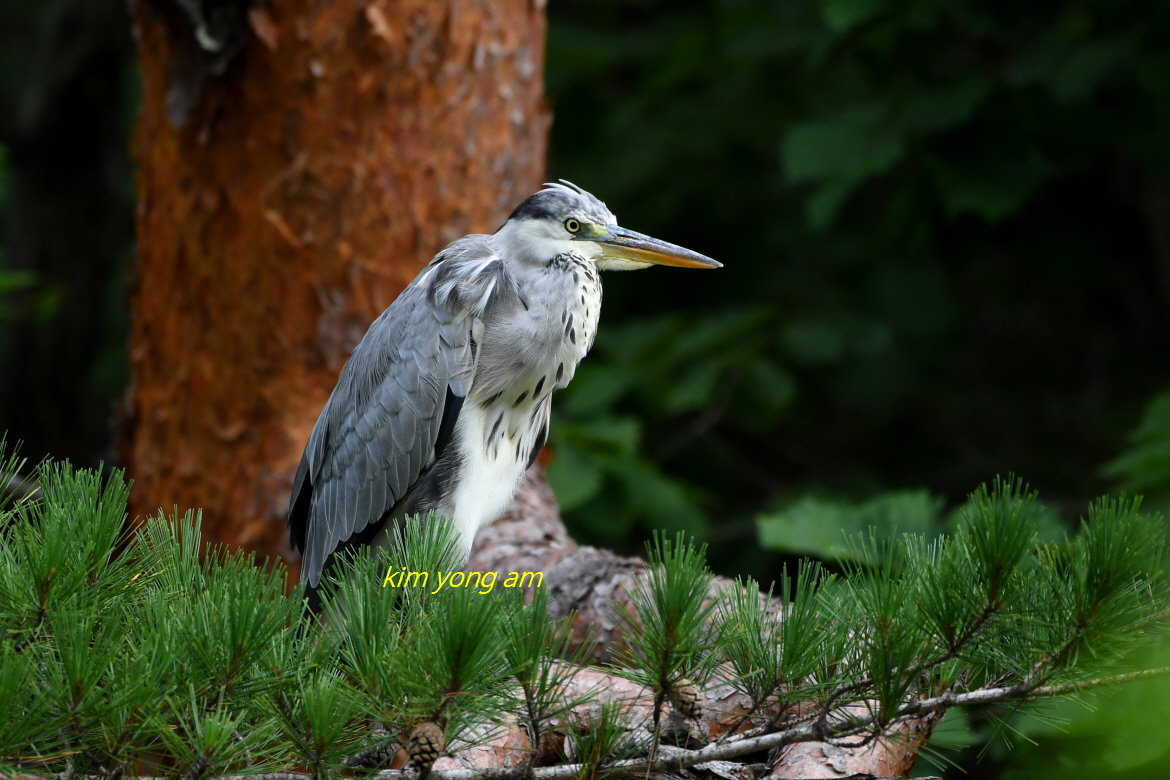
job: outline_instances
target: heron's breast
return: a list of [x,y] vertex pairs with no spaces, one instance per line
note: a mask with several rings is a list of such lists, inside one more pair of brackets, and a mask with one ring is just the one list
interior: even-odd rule
[[499,394],[518,400],[533,399],[567,385],[574,375],[576,367],[591,347],[596,336],[601,306],[601,286],[598,272],[589,261],[569,256],[568,260],[558,260],[542,273],[520,285],[521,300],[507,310],[494,312],[485,323],[482,346],[477,364],[474,396],[483,401]]
[[602,296],[599,273],[591,263],[578,261],[566,267],[565,274],[567,293],[560,313],[559,356],[565,366],[563,374],[557,378],[557,387],[564,387],[571,379],[577,365],[584,357],[592,346],[596,336],[599,320]]

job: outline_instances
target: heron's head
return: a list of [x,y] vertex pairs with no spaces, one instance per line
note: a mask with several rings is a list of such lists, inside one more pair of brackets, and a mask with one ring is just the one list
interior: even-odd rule
[[593,259],[600,270],[633,270],[659,265],[695,268],[719,268],[721,264],[710,258],[679,246],[619,227],[616,218],[600,199],[563,179],[561,183],[551,184],[522,202],[496,234],[509,256],[543,266],[559,255],[573,253]]

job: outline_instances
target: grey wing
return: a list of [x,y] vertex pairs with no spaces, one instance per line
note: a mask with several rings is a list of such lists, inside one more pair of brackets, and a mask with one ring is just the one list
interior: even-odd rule
[[469,393],[475,371],[475,344],[471,335],[478,313],[464,306],[437,304],[425,271],[375,322],[351,356],[312,433],[295,480],[289,514],[290,538],[303,555],[301,579],[316,588],[327,560],[341,543],[375,523],[403,498],[426,468],[434,463],[442,432],[448,438],[463,399]]

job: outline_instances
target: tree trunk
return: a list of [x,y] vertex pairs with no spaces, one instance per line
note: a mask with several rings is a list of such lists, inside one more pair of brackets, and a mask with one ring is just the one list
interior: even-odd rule
[[365,0],[270,0],[244,14],[235,57],[204,57],[209,33],[185,16],[195,4],[152,0],[134,8],[144,95],[137,135],[139,252],[130,349],[132,380],[121,423],[120,455],[134,482],[131,515],[201,506],[205,539],[290,556],[284,522],[292,477],[311,429],[347,357],[368,326],[439,249],[462,234],[495,230],[514,204],[538,187],[544,175],[549,118],[541,95],[545,18],[541,0],[507,0],[498,3]]

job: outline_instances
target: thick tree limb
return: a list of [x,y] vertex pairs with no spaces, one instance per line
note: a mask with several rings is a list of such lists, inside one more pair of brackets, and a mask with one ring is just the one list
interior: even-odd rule
[[[617,610],[632,608],[629,594],[644,576],[644,561],[588,546],[582,546],[573,541],[561,521],[556,501],[539,464],[530,469],[517,495],[504,515],[478,535],[466,570],[473,571],[543,571],[543,586],[551,596],[550,612],[559,618],[573,614],[572,631],[577,642],[591,642],[590,655],[597,661],[609,660],[622,643],[622,625],[616,618]],[[820,777],[844,777],[852,774],[899,775],[913,767],[916,757],[908,740],[874,742],[861,748],[844,748],[816,743],[780,753],[768,774],[773,778]],[[751,703],[728,686],[706,692],[705,712],[736,713],[729,717],[705,717],[702,727],[709,740],[721,737],[739,721]],[[928,738],[935,719],[929,718],[903,728],[919,742]],[[714,599],[725,589],[737,587],[734,582],[725,578],[714,578],[709,596]],[[773,598],[773,607],[779,614],[781,603]]]
[[[611,763],[607,769],[650,774],[661,776],[766,750],[801,744],[816,745],[826,756],[839,754],[840,748],[815,741],[829,737],[815,720],[773,733],[755,736],[742,735],[695,750],[666,746],[660,746],[658,759],[650,765],[642,758]],[[910,702],[899,710],[893,722],[917,719],[926,713],[943,711],[951,707],[1037,699],[1160,676],[1170,675],[1170,666],[1157,669],[1117,675],[1074,683],[1026,688],[1019,685],[977,690]],[[574,764],[528,769],[525,761],[501,768],[483,767],[473,763],[476,768],[464,768],[464,758],[458,755],[439,760],[430,776],[433,780],[525,780],[572,780],[581,774],[583,766]],[[629,682],[591,670],[582,670],[574,681],[576,686],[595,686],[602,683],[596,675],[604,676],[617,690],[613,696],[606,688],[598,699],[619,701],[621,695],[633,694],[628,701],[631,711],[644,710],[649,700]],[[832,765],[812,774],[771,774],[770,777],[812,778],[893,777],[887,774],[854,772],[850,762],[839,762],[840,769]],[[294,771],[253,775],[223,776],[211,780],[304,780],[312,776]],[[371,780],[417,780],[418,771],[397,769],[383,771],[371,776]],[[855,715],[851,725],[862,729],[875,725],[872,716]],[[464,751],[469,756],[485,748],[478,746]],[[598,707],[601,701],[596,699],[584,707]],[[163,780],[158,777],[139,780]]]
[[598,661],[608,660],[620,639],[621,629],[614,617],[612,603],[628,603],[628,592],[636,578],[642,576],[644,564],[641,560],[578,544],[570,538],[561,520],[555,498],[540,466],[536,464],[528,473],[517,495],[503,516],[478,534],[467,567],[468,571],[538,571],[544,574],[543,587],[551,596],[550,610],[555,617],[564,617],[575,612],[573,627],[575,640],[579,643],[589,637],[592,643],[591,656]]
[[[896,764],[888,763],[909,740],[920,739],[913,725],[901,732],[905,737],[874,741],[873,746],[887,743],[885,748],[867,748],[868,756],[819,741],[831,737],[814,721],[769,734],[747,737],[732,737],[729,741],[694,750],[661,746],[658,760],[649,766],[641,758],[613,763],[609,768],[640,772],[660,773],[686,769],[710,762],[737,758],[751,753],[794,745],[809,749],[802,754],[813,758],[819,751],[826,763],[820,768],[806,765],[804,773],[777,773],[777,767],[794,766],[799,762],[776,761],[769,777],[808,778],[843,778],[855,775],[884,776],[901,774]],[[981,705],[1065,695],[1072,692],[1170,674],[1170,666],[1159,669],[1113,676],[1075,683],[1025,688],[1019,685],[977,690],[907,703],[895,717],[893,723],[912,724],[926,714],[939,713],[955,706]],[[432,780],[472,780],[475,776],[499,780],[521,780],[525,775],[525,769],[501,769],[472,772],[468,770],[442,767],[437,764]],[[569,780],[578,776],[582,768],[579,764],[533,769],[534,780]],[[378,773],[375,780],[413,780],[416,774],[411,771],[391,770]],[[854,708],[852,726],[859,729],[876,726],[873,716]],[[872,761],[877,771],[858,770],[859,760]],[[642,703],[635,699],[630,706],[641,707]]]
[[[633,607],[628,594],[644,576],[645,563],[639,558],[620,556],[610,551],[577,544],[569,535],[560,517],[555,498],[540,465],[534,465],[529,471],[517,495],[503,516],[478,534],[466,570],[471,571],[539,571],[544,573],[543,587],[552,597],[550,610],[556,618],[573,614],[573,631],[576,642],[591,641],[591,658],[598,661],[609,661],[622,642],[622,626],[616,618],[617,611]],[[708,598],[718,598],[723,591],[737,586],[727,578],[715,577]],[[780,600],[772,599],[773,609],[780,611]]]

